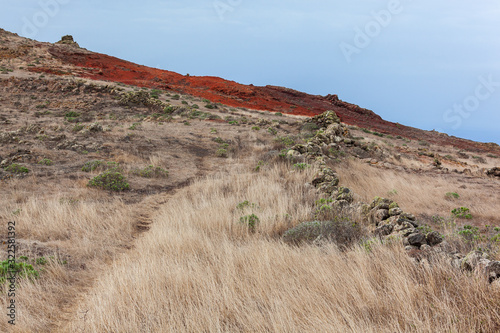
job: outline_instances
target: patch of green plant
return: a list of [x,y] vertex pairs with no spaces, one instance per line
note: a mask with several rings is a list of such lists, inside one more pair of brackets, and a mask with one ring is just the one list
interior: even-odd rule
[[222,138],[218,137],[217,137],[213,139],[213,141],[220,144],[224,144],[225,142]]
[[239,203],[238,203],[236,207],[237,209],[242,211],[248,208],[257,208],[258,206],[258,205],[247,200],[244,201]]
[[490,153],[491,154],[487,154],[487,157],[496,159],[500,157],[495,155]]
[[190,126],[191,125],[189,121],[185,121],[182,123],[186,126]]
[[282,116],[284,115],[280,112],[276,112],[275,115],[278,116]]
[[283,239],[286,243],[299,245],[303,243],[312,243],[318,240],[321,240],[335,243],[342,251],[358,243],[363,239],[364,233],[363,228],[357,223],[346,217],[336,216],[333,220],[304,222],[289,230],[284,233]]
[[176,94],[170,97],[174,100],[179,100],[180,99],[180,95],[178,94]]
[[431,145],[427,142],[422,140],[418,142],[419,145],[424,146],[429,146]]
[[141,169],[136,169],[132,171],[132,174],[142,177],[147,178],[167,178],[169,173],[168,171],[162,168],[157,166],[150,165],[146,167]]
[[254,171],[259,172],[262,166],[264,166],[264,161],[260,160],[257,164],[257,165],[254,170]]
[[78,132],[84,129],[84,125],[83,125],[79,123],[78,123],[74,125],[72,129],[72,132]]
[[256,226],[260,221],[260,219],[254,214],[250,214],[252,215],[248,215],[240,217],[239,222],[248,226],[248,228],[252,231],[254,231]]
[[135,122],[137,123],[134,123],[127,129],[132,130],[137,130],[140,126],[142,124]]
[[213,128],[210,128],[210,133],[213,134],[217,134],[218,133],[217,129]]
[[385,137],[385,135],[381,133],[377,132],[372,132],[373,135],[381,137]]
[[297,163],[293,165],[294,168],[300,170],[304,170],[311,167],[312,166],[306,163]]
[[16,163],[13,163],[5,168],[4,170],[15,174],[25,174],[29,173],[29,169],[28,168]]
[[288,136],[283,136],[285,137],[277,137],[273,140],[276,142],[283,144],[284,146],[289,147],[295,145],[295,143],[294,139]]
[[199,105],[195,104],[194,103],[191,107],[194,109],[199,109]]
[[92,160],[94,161],[89,161],[84,164],[81,171],[88,172],[94,171],[99,168],[103,169],[107,169],[115,171],[120,171],[121,169],[119,163],[115,162],[107,162],[99,160]]
[[470,209],[465,207],[460,207],[452,210],[451,212],[455,217],[460,218],[468,219],[472,219],[472,216],[470,212]]
[[216,155],[217,157],[226,158],[228,157],[228,153],[227,149],[221,148],[220,148],[216,150]]
[[228,124],[238,126],[239,125],[238,121],[234,120],[233,121],[229,121]]
[[368,134],[372,134],[372,131],[369,130],[365,128],[363,128],[362,131]]
[[30,264],[23,262],[19,262],[11,263],[7,260],[0,262],[0,283],[2,284],[6,282],[13,274],[10,272],[17,272],[17,278],[24,278],[32,280],[39,277],[39,272]]
[[130,187],[126,179],[120,172],[112,170],[108,170],[91,179],[88,184],[89,187],[93,187],[105,190],[116,191],[124,191],[129,189]]
[[270,133],[272,135],[276,135],[278,133],[277,129],[273,127],[269,127],[267,130],[269,134]]
[[186,105],[190,104],[188,102],[183,100],[181,103],[185,105]]
[[39,164],[48,166],[52,166],[54,164],[53,161],[47,158],[44,158],[37,163]]
[[452,192],[447,192],[445,195],[446,198],[449,199],[456,199],[460,198],[460,195],[458,193]]
[[217,107],[217,105],[215,104],[209,103],[205,105],[205,108],[212,109],[216,109]]
[[456,232],[468,241],[471,241],[478,240],[480,237],[479,229],[470,225],[466,225],[464,226]]
[[79,117],[80,115],[80,113],[74,111],[70,111],[66,113],[65,112],[65,117],[69,122],[70,118],[72,120]]
[[312,132],[316,132],[319,128],[319,126],[317,124],[313,123],[306,123],[302,126],[301,130],[303,131]]

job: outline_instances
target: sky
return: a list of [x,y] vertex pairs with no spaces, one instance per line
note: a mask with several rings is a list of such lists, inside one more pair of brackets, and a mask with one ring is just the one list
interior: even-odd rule
[[23,36],[45,42],[57,42],[62,35],[71,34],[82,48],[114,56],[140,64],[197,76],[216,76],[246,84],[283,86],[317,95],[338,94],[340,99],[372,110],[387,120],[427,130],[434,130],[478,141],[500,143],[500,2],[496,0],[467,1],[395,0],[348,1],[326,0],[185,0],[181,1],[155,0],[132,1],[124,0],[0,0],[0,27]]

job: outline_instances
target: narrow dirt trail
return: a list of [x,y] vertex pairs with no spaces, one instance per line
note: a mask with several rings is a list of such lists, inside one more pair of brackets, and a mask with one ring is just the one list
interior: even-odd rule
[[[96,270],[82,278],[79,278],[79,282],[74,287],[74,291],[66,299],[64,306],[61,306],[61,313],[48,328],[48,331],[65,333],[69,332],[68,324],[75,321],[82,321],[82,328],[81,332],[86,332],[85,327],[86,313],[81,311],[81,306],[86,300],[87,295],[95,285],[100,276],[104,275],[114,262],[118,261],[126,253],[134,248],[137,239],[149,231],[156,215],[164,204],[177,193],[178,190],[190,185],[193,178],[184,181],[176,188],[166,192],[156,194],[148,195],[141,201],[133,205],[133,224],[132,241],[128,244],[124,244],[124,250],[116,254],[114,258],[110,258],[104,265],[99,265],[100,269]],[[196,160],[196,178],[204,177],[214,171],[214,166],[205,158],[199,156]]]

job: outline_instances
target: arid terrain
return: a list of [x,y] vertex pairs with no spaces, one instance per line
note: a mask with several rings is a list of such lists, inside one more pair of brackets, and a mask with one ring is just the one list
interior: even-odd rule
[[[193,77],[142,66],[81,48],[68,37],[55,44],[32,41],[0,29],[0,180],[2,260],[7,260],[8,221],[16,221],[17,262],[21,263],[16,286],[16,326],[9,325],[7,315],[0,319],[1,332],[500,332],[500,147],[493,143],[480,143],[385,121],[371,111],[338,99],[337,95],[313,96],[285,88],[247,86],[213,77]],[[1,304],[5,310],[9,301],[5,275]]]

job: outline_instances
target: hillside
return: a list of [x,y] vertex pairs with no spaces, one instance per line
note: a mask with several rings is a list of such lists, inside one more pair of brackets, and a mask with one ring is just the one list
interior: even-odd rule
[[[16,326],[9,325],[7,316],[0,318],[0,331],[11,332],[496,332],[500,331],[500,167],[500,151],[498,145],[479,143],[387,122],[369,110],[338,100],[336,96],[312,96],[285,88],[247,86],[213,77],[192,77],[138,65],[83,49],[68,37],[56,44],[36,42],[0,29],[0,215],[5,224],[0,236],[5,245],[12,241],[8,222],[15,222],[16,261],[20,267],[15,298],[10,297],[5,271],[0,271],[4,309],[14,299],[16,306]],[[0,253],[4,261],[10,254],[5,246]]]

